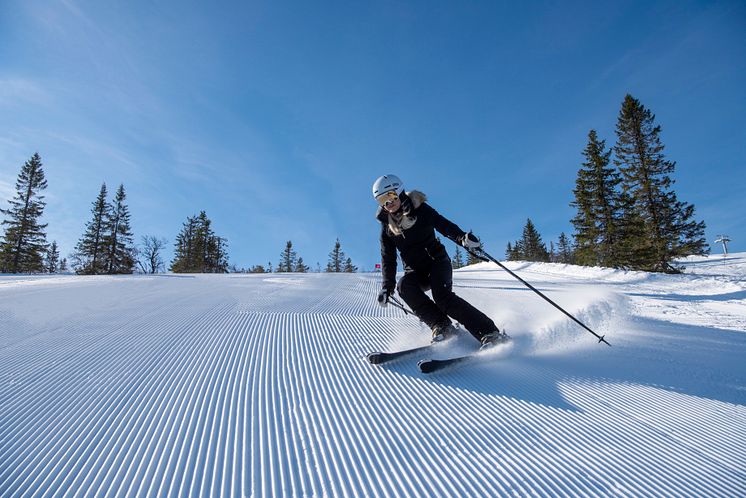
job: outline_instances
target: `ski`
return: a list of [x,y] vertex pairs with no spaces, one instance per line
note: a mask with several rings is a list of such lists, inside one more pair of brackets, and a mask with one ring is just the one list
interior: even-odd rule
[[460,363],[473,358],[476,356],[476,352],[474,353],[468,354],[461,356],[445,359],[425,359],[418,362],[418,367],[422,373],[431,373],[442,369],[446,367]]
[[[445,368],[457,364],[480,357],[480,353],[495,350],[491,348],[487,350],[478,350],[459,356],[443,359],[424,359],[418,362],[418,367],[422,373],[431,373]],[[496,348],[501,346],[495,346]]]
[[439,343],[433,343],[422,346],[393,352],[374,352],[367,355],[368,361],[372,364],[380,364],[408,355],[429,349]]

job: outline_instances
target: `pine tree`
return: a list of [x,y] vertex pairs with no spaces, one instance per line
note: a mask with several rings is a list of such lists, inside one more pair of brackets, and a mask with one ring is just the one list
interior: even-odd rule
[[344,273],[355,273],[358,271],[358,267],[354,265],[353,265],[352,261],[350,257],[347,257],[347,258],[344,263],[343,270]]
[[329,257],[326,269],[326,272],[333,272],[338,273],[343,271],[344,264],[346,257],[345,253],[341,249],[341,244],[339,240],[340,239],[336,239],[335,245],[333,250],[329,253]]
[[68,259],[64,258],[60,261],[58,270],[60,273],[65,272],[66,272],[68,268],[67,260]]
[[59,270],[59,258],[60,254],[58,249],[57,242],[53,241],[49,247],[45,255],[45,271],[49,273],[57,273]]
[[505,254],[506,260],[511,261],[517,260],[518,259],[516,256],[516,251],[513,246],[511,242],[508,242],[507,245]]
[[204,272],[209,273],[227,273],[229,266],[227,252],[227,243],[226,239],[216,236],[210,231],[205,237],[205,253]]
[[557,249],[557,262],[567,264],[574,264],[574,254],[571,243],[563,231],[559,237]]
[[39,154],[35,153],[23,166],[16,182],[16,196],[9,201],[10,209],[0,209],[0,212],[7,217],[2,223],[6,228],[0,246],[0,272],[19,273],[44,272],[44,257],[47,247],[45,229],[47,225],[39,223],[46,203],[40,192],[46,189],[47,185]]
[[639,269],[670,272],[677,271],[671,264],[675,258],[694,254],[703,255],[710,251],[704,236],[705,224],[694,220],[694,206],[679,201],[672,188],[674,181],[671,176],[674,172],[675,162],[666,160],[663,153],[664,147],[660,139],[661,126],[655,124],[655,116],[636,99],[627,94],[622,104],[616,128],[617,140],[614,150],[616,158],[615,162],[622,173],[624,193],[629,196],[626,207],[633,212],[625,213],[625,225],[630,227],[633,222],[642,223],[642,229],[637,233],[625,234],[628,249],[633,253],[634,263]]
[[525,245],[524,240],[520,239],[516,241],[512,246],[509,242],[506,251],[506,256],[509,261],[521,261],[528,260],[525,249]]
[[292,241],[288,240],[286,246],[280,256],[280,261],[277,267],[277,272],[292,272],[297,265],[298,257],[296,252],[292,248]]
[[549,262],[549,254],[539,234],[531,220],[527,218],[527,222],[524,227],[522,237],[515,245],[516,254],[521,259],[526,261]]
[[621,180],[619,172],[614,167],[609,167],[611,150],[607,151],[605,141],[599,140],[595,130],[590,130],[586,147],[583,152],[585,158],[576,180],[576,186],[573,191],[575,198],[571,205],[577,209],[576,216],[571,220],[575,230],[575,239],[577,244],[576,259],[579,264],[586,265],[619,266],[621,262],[617,249],[621,238],[621,210],[622,206],[619,188]]
[[197,217],[188,217],[176,239],[176,254],[171,266],[171,271],[178,273],[227,273],[229,266],[226,240],[214,234],[211,227],[211,221],[207,216],[205,211],[201,211]]
[[192,272],[196,271],[195,264],[196,258],[194,245],[195,241],[197,225],[196,217],[188,217],[181,230],[176,238],[175,246],[176,250],[175,257],[171,264],[170,269],[173,273]]
[[211,227],[212,222],[206,215],[206,211],[201,211],[195,221],[195,237],[193,242],[194,252],[194,258],[193,262],[195,270],[200,273],[210,273],[209,268],[211,264],[210,257],[211,253],[216,249],[215,244],[214,235]]
[[109,223],[111,208],[106,199],[107,195],[106,183],[102,183],[98,197],[93,203],[92,213],[93,217],[86,225],[86,230],[76,246],[75,255],[75,269],[77,273],[90,275],[106,273],[108,271],[107,258],[108,248],[106,242],[107,235],[110,231]]
[[457,245],[454,257],[452,259],[452,268],[454,269],[458,269],[464,267],[463,253],[460,248]]
[[133,237],[130,225],[130,216],[128,208],[124,202],[126,197],[124,186],[120,185],[117,191],[112,208],[108,225],[110,230],[106,240],[108,265],[107,272],[110,274],[132,274],[135,263],[135,250],[133,246]]
[[305,273],[309,272],[310,268],[310,267],[304,264],[303,259],[302,257],[299,257],[296,264],[294,271],[300,273]]
[[621,239],[616,250],[620,261],[619,267],[626,269],[650,269],[650,262],[654,257],[652,239],[646,236],[647,230],[644,218],[641,213],[635,206],[635,202],[632,196],[623,190],[621,195],[622,215],[620,222]]

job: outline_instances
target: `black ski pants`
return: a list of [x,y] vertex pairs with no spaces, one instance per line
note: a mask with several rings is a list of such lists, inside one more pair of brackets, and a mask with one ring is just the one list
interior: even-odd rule
[[[450,259],[446,258],[440,258],[434,262],[426,270],[407,270],[397,285],[397,291],[402,298],[422,321],[432,328],[438,325],[451,323],[450,317],[457,321],[469,331],[475,338],[480,339],[484,334],[497,330],[495,323],[488,317],[469,303],[455,294],[452,289],[452,269]],[[431,289],[433,299],[429,298],[424,292]]]

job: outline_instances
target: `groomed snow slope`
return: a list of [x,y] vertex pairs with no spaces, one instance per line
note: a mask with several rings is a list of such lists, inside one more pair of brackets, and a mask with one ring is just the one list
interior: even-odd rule
[[[427,343],[429,333],[415,320],[390,307],[382,310],[374,303],[380,276],[308,274],[92,277],[0,277],[0,497],[13,496],[545,496],[746,496],[746,254],[725,261],[717,257],[688,261],[690,275],[666,276],[540,264],[511,264],[517,272],[609,340],[607,348],[494,265],[482,264],[455,273],[455,291],[485,310],[516,339],[513,347],[427,377],[416,369],[417,356],[374,367],[365,361],[365,353]],[[443,357],[470,349],[475,344],[467,336],[433,353]]]

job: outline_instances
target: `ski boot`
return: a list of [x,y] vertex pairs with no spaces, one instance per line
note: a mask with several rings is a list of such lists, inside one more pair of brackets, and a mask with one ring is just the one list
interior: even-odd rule
[[511,339],[508,335],[498,330],[496,330],[483,335],[480,339],[481,346],[480,347],[480,351],[484,351],[495,347],[496,346],[509,342]]
[[447,339],[456,335],[457,331],[456,327],[450,323],[441,323],[443,324],[438,324],[432,327],[432,335],[431,342],[434,343],[441,342]]

